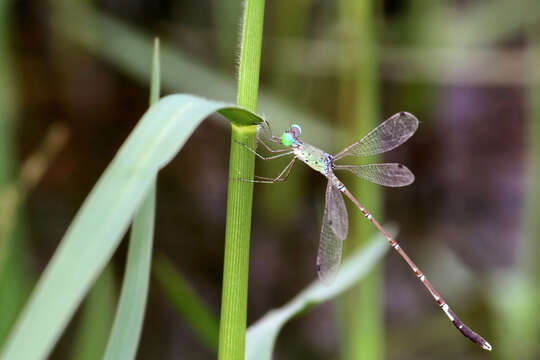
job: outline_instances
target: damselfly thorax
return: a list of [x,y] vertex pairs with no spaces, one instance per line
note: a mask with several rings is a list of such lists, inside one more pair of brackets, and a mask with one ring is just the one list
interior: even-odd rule
[[303,142],[298,140],[292,145],[293,149],[293,152],[297,159],[303,162],[314,170],[319,172],[329,179],[336,188],[344,193],[346,189],[343,183],[336,176],[333,171],[335,167],[334,162],[334,157],[328,153],[312,145]]

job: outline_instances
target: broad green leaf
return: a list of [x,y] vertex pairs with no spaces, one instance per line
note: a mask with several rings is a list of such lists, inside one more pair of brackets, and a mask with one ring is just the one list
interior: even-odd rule
[[[389,248],[386,239],[382,234],[377,234],[367,246],[358,250],[345,260],[332,286],[323,285],[318,279],[314,282],[285,305],[280,308],[270,311],[247,330],[245,360],[270,360],[277,337],[281,329],[287,321],[301,313],[312,306],[334,298],[352,286],[366,275],[381,258]],[[393,229],[389,229],[394,233]]]
[[[198,125],[212,113],[239,107],[230,104],[203,99],[195,96],[182,94],[167,96],[150,108],[122,146],[81,207],[40,279],[21,315],[17,321],[0,355],[0,359],[42,359],[47,356],[91,285],[109,260],[127,229],[135,211],[160,170],[175,156]],[[244,110],[241,117],[228,119],[237,126],[255,125],[263,120],[256,115]],[[226,111],[227,117],[237,113]]]
[[[148,190],[135,214],[131,231],[125,273],[119,302],[113,326],[104,359],[131,359],[135,358],[142,329],[148,293],[151,264],[155,214],[156,178]],[[150,105],[154,104],[159,100],[160,84],[159,41],[155,40],[150,91]]]

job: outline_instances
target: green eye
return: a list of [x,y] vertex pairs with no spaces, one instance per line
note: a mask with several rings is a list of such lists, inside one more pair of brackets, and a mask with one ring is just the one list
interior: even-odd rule
[[290,133],[286,132],[282,134],[281,140],[283,145],[288,147],[291,146],[294,141],[294,139],[292,135]]

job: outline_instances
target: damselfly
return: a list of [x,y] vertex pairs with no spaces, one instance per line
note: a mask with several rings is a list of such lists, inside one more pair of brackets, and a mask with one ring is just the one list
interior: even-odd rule
[[[396,148],[412,136],[418,127],[418,119],[408,112],[401,112],[392,116],[378,126],[360,140],[333,156],[326,152],[300,140],[301,130],[299,125],[293,125],[279,137],[273,135],[267,121],[260,126],[256,139],[270,152],[279,154],[267,157],[261,155],[246,145],[242,145],[264,161],[290,155],[295,156],[276,178],[268,178],[257,176],[253,182],[266,183],[274,183],[286,181],[297,158],[329,179],[326,188],[325,202],[317,261],[317,273],[323,283],[330,284],[336,276],[342,258],[342,242],[346,239],[348,232],[348,217],[342,193],[348,197],[362,213],[387,239],[391,246],[407,263],[457,329],[466,337],[486,350],[493,349],[488,342],[468,327],[458,318],[445,301],[433,287],[426,277],[395,240],[391,236],[356,199],[333,172],[340,170],[346,170],[363,179],[386,186],[396,187],[410,185],[414,180],[414,176],[408,168],[398,163],[382,163],[362,165],[336,165],[336,161],[348,156],[364,157],[383,153]],[[266,141],[286,146],[281,149],[272,149]]]

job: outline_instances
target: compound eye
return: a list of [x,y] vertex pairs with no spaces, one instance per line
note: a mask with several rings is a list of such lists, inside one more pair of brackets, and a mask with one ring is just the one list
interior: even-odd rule
[[289,132],[284,132],[281,138],[282,144],[287,147],[289,147],[293,144],[294,140],[294,139],[293,135]]
[[296,139],[297,138],[301,135],[301,127],[299,125],[295,124],[294,123],[291,127],[290,131]]

